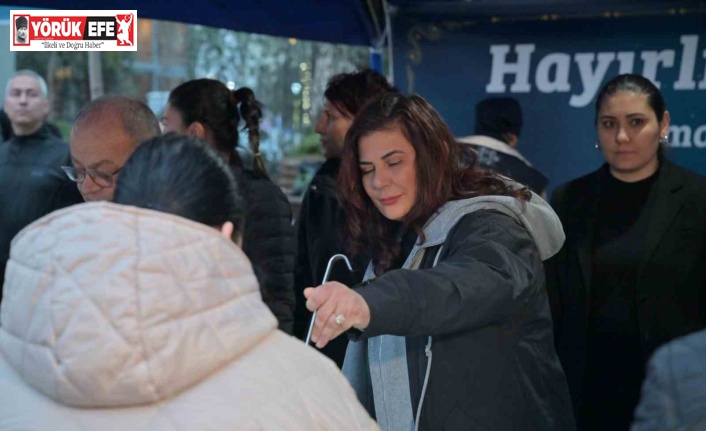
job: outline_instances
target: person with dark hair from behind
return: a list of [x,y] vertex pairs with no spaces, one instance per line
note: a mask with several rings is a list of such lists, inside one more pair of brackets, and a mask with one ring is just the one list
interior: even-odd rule
[[[312,313],[307,310],[303,290],[321,283],[329,260],[333,255],[344,252],[342,238],[346,220],[345,214],[338,201],[335,185],[340,165],[340,158],[345,136],[355,116],[368,101],[389,92],[397,91],[382,75],[372,70],[367,69],[353,73],[341,73],[329,79],[324,95],[324,106],[315,126],[315,131],[319,134],[325,162],[314,176],[303,199],[296,223],[297,239],[297,262],[295,270],[296,309],[295,316],[295,335],[302,339],[306,338]],[[344,262],[338,262],[332,267],[329,279],[353,286],[361,281],[370,258],[366,252],[362,252],[357,256],[349,256],[354,271],[350,272]],[[346,337],[340,337],[321,350],[341,367],[347,344]]]
[[346,136],[337,186],[347,218],[346,231],[350,251],[369,246],[372,258],[365,282],[354,289],[335,281],[304,290],[309,310],[318,310],[312,338],[319,348],[346,332],[355,341],[348,344],[343,370],[363,403],[385,430],[435,430],[572,431],[574,427],[569,391],[553,343],[551,318],[542,262],[559,250],[565,238],[558,218],[546,202],[520,184],[461,160],[461,147],[437,112],[422,97],[389,93],[367,104],[357,115]]
[[20,70],[8,82],[5,90],[3,115],[7,114],[7,123],[2,125],[3,134],[8,133],[8,139],[0,142],[0,296],[1,298],[4,272],[12,238],[29,223],[56,209],[82,202],[81,197],[68,179],[62,174],[61,167],[69,161],[69,150],[67,144],[52,133],[45,120],[50,110],[50,104],[45,81],[41,76],[30,70]]
[[32,224],[15,238],[8,268],[7,294],[0,317],[0,386],[4,395],[0,404],[0,430],[129,430],[140,431],[253,430],[330,431],[379,430],[334,364],[301,342],[277,330],[277,321],[262,300],[251,264],[238,245],[243,234],[245,212],[230,168],[206,143],[194,138],[172,134],[144,141],[123,166],[115,192],[115,203],[95,202],[56,212]]
[[[173,132],[198,137],[207,141],[230,166],[237,180],[245,203],[246,213],[246,226],[244,230],[243,250],[253,264],[264,300],[279,320],[280,328],[291,335],[293,326],[294,298],[294,233],[291,221],[291,205],[282,190],[269,179],[259,148],[260,120],[262,116],[261,105],[251,89],[245,87],[230,91],[222,82],[211,79],[196,79],[180,85],[171,91],[164,114],[163,125],[165,132]],[[248,145],[253,154],[253,170],[246,168],[236,150],[239,143],[239,125],[242,120],[248,132]]]
[[567,238],[562,250],[547,263],[547,284],[552,304],[557,350],[566,373],[580,430],[628,430],[638,401],[648,358],[661,345],[675,338],[706,327],[706,185],[706,178],[674,164],[664,156],[671,119],[663,95],[649,79],[636,74],[622,74],[608,81],[598,93],[595,104],[596,150],[601,152],[606,163],[596,171],[558,187],[552,195],[551,204],[561,219]]
[[[544,197],[548,179],[531,164],[517,149],[523,122],[522,112],[519,102],[513,98],[486,98],[477,104],[475,110],[476,117],[475,130],[475,135],[458,138],[459,142],[466,144],[475,151],[479,166],[492,170],[517,181],[527,186],[536,193]],[[473,158],[473,154],[467,155]]]

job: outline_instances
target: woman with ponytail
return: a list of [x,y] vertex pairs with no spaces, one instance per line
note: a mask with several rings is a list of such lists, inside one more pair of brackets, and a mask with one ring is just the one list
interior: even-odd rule
[[[294,249],[294,234],[291,222],[291,207],[284,193],[268,177],[259,148],[259,123],[262,116],[262,106],[251,89],[245,87],[231,91],[220,81],[209,79],[199,79],[189,81],[175,88],[170,94],[163,118],[164,131],[194,136],[206,140],[229,165],[233,171],[246,207],[246,217],[242,248],[250,260],[257,276],[264,301],[278,319],[280,329],[288,333],[292,332],[294,301],[293,281]],[[253,155],[253,170],[245,167],[236,149],[239,143],[239,127],[241,120],[248,133],[248,146]]]

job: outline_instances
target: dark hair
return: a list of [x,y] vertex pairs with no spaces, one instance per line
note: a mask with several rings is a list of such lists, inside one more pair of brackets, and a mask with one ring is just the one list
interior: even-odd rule
[[388,82],[386,78],[377,72],[369,69],[365,69],[358,72],[352,73],[343,73],[335,75],[329,79],[324,95],[326,99],[338,109],[342,114],[351,118],[355,117],[360,110],[368,101],[388,92],[398,92],[398,90]]
[[234,236],[242,234],[244,221],[244,209],[233,174],[224,161],[207,143],[197,138],[171,133],[150,139],[140,144],[124,165],[118,179],[114,199],[116,203],[131,205],[177,215],[210,226],[219,226],[228,221],[234,223]]
[[90,102],[83,107],[78,114],[75,120],[72,131],[78,130],[86,124],[90,124],[95,120],[96,116],[107,116],[120,118],[124,130],[136,147],[141,141],[160,135],[161,131],[157,117],[149,107],[143,102],[133,99],[121,96],[104,96]]
[[359,165],[359,141],[374,132],[398,127],[414,148],[416,154],[417,188],[417,200],[402,222],[416,231],[423,243],[423,226],[436,210],[449,201],[486,195],[505,195],[528,201],[532,194],[525,188],[515,190],[495,173],[477,168],[475,159],[469,164],[461,158],[462,148],[438,113],[422,98],[416,95],[409,97],[393,93],[388,93],[366,105],[356,117],[347,133],[341,159],[341,167],[337,178],[339,198],[347,217],[346,233],[350,244],[348,252],[354,254],[367,247],[371,252],[376,273],[380,274],[388,269],[399,253],[399,245],[393,237],[397,224],[386,219],[376,208],[363,188]]
[[260,129],[260,121],[262,117],[262,104],[257,100],[253,91],[247,87],[243,87],[236,90],[229,90],[222,82],[211,79],[195,79],[182,84],[171,91],[168,102],[170,106],[180,113],[182,120],[187,126],[195,122],[199,122],[210,131],[213,137],[213,144],[216,150],[224,159],[229,160],[238,165],[243,165],[235,149],[239,143],[239,133],[238,126],[242,118],[248,133],[249,148],[253,152],[255,173],[267,178],[267,172],[259,149]]
[[507,143],[508,139],[507,134],[511,133],[519,137],[523,125],[522,112],[520,105],[517,99],[506,97],[500,98],[487,98],[480,101],[476,106],[475,111],[476,117],[475,134],[488,136]]
[[[596,99],[595,108],[595,117],[594,121],[597,126],[599,112],[605,99],[620,92],[626,91],[638,94],[644,94],[647,98],[648,106],[652,109],[656,116],[658,125],[662,122],[666,109],[666,103],[659,89],[648,79],[643,76],[635,74],[622,74],[613,78],[602,87]],[[665,158],[667,149],[665,145],[660,145],[658,155],[660,159]]]
[[666,108],[666,104],[660,91],[650,80],[640,75],[634,74],[623,74],[615,77],[606,83],[601,89],[596,99],[595,108],[595,122],[598,123],[598,114],[605,99],[618,93],[623,91],[627,91],[639,94],[643,94],[647,96],[647,103],[656,115],[658,122],[662,122]]

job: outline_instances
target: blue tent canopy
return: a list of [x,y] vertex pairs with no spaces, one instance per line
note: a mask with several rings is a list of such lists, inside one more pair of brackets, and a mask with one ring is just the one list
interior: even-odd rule
[[591,0],[325,0],[303,0],[298,1],[266,0],[237,1],[231,0],[206,0],[196,3],[191,0],[105,0],[98,2],[91,0],[19,0],[16,8],[87,9],[136,9],[139,17],[196,24],[247,32],[328,42],[358,45],[379,46],[385,31],[386,10],[393,17],[400,14],[445,17],[486,17],[500,15],[564,14],[576,13],[642,10],[659,7],[678,7],[693,3],[704,4],[703,0]]
[[388,0],[400,13],[420,15],[427,17],[449,17],[458,18],[498,16],[507,15],[563,15],[620,12],[627,12],[644,11],[657,8],[677,8],[697,4],[704,5],[704,0],[539,0]]
[[112,10],[137,10],[138,17],[197,24],[246,32],[327,42],[360,45],[372,45],[378,36],[375,31],[367,0],[305,1],[260,0],[248,1],[218,0],[204,0],[200,2],[181,0],[105,0],[98,2],[91,0],[22,0],[13,9],[34,8],[81,10]]

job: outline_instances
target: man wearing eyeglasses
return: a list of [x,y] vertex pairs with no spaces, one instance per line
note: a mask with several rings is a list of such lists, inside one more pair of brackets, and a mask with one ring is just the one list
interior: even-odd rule
[[71,166],[62,167],[69,178],[77,183],[78,188],[85,201],[112,200],[116,182],[121,168],[140,142],[160,134],[159,122],[148,106],[141,102],[129,98],[117,96],[109,96],[93,100],[79,112],[70,135]]
[[68,145],[53,132],[46,121],[50,108],[46,83],[41,76],[31,70],[22,70],[15,73],[6,85],[3,108],[9,121],[8,139],[4,141],[0,140],[0,297],[5,271],[5,265],[8,258],[11,240],[21,229],[35,220],[56,209],[83,201],[81,197],[61,171],[60,166],[67,163],[69,156]]

